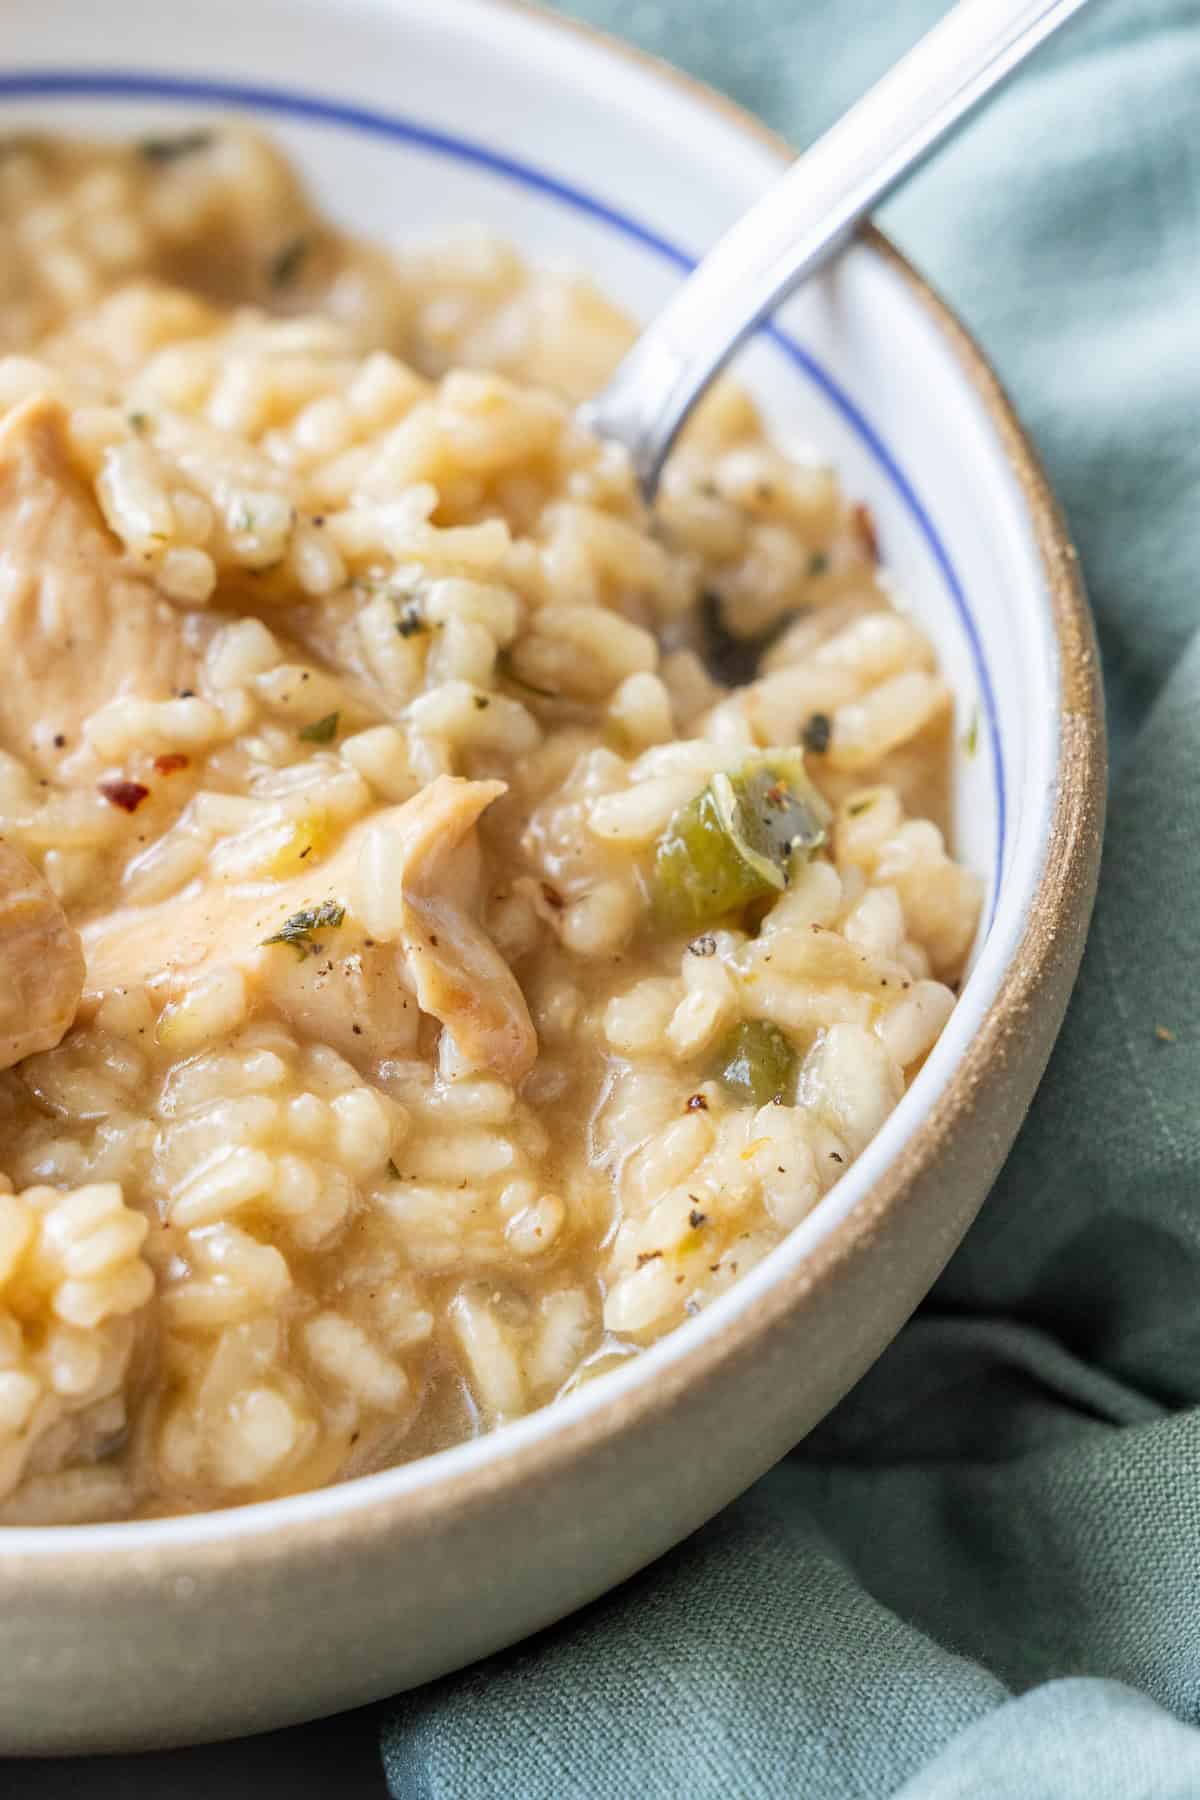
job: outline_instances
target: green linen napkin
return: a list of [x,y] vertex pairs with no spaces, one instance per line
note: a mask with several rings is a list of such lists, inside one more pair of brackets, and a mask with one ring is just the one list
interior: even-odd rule
[[[1098,0],[890,210],[884,221],[982,337],[1042,450],[1079,542],[1100,628],[1117,765],[1099,907],[1078,990],[1049,1074],[1001,1180],[931,1300],[835,1414],[737,1504],[638,1579],[528,1644],[402,1699],[384,1720],[383,1761],[396,1800],[763,1800],[902,1795],[907,1800],[1200,1797],[1200,947],[1200,642],[1196,593],[1200,543],[1200,138],[1200,15],[1195,0]],[[932,0],[739,0],[580,0],[576,9],[726,88],[802,145],[943,10]]]

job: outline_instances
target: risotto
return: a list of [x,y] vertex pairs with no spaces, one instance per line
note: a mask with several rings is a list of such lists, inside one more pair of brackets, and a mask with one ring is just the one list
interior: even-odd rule
[[476,235],[395,255],[347,240],[316,215],[286,163],[259,137],[224,127],[118,147],[22,137],[0,154],[0,1169],[0,1522],[54,1523],[215,1508],[309,1488],[422,1454],[521,1415],[630,1357],[723,1293],[814,1207],[887,1118],[944,1025],[977,923],[980,885],[944,844],[952,705],[930,642],[890,596],[868,512],[844,499],[828,466],[773,449],[744,395],[719,386],[690,425],[648,518],[623,453],[580,429],[570,404],[597,387],[631,339],[629,324],[588,286]]

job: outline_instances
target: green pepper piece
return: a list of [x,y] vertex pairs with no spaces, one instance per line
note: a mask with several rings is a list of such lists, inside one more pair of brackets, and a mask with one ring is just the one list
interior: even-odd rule
[[337,734],[340,716],[339,711],[333,711],[298,731],[298,738],[302,741],[325,744],[333,741]]
[[785,749],[751,756],[734,773],[716,773],[701,794],[673,815],[655,849],[652,882],[655,918],[667,929],[695,930],[787,885],[793,858],[798,853],[808,854],[823,841],[830,811],[806,774],[802,753]]
[[718,1077],[727,1090],[738,1099],[759,1106],[765,1105],[786,1091],[794,1075],[796,1059],[788,1040],[776,1026],[760,1021],[744,1021],[728,1034],[718,1050]]

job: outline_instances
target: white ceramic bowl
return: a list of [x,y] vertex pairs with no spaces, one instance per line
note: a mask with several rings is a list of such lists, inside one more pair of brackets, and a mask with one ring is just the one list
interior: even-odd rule
[[[960,1003],[928,1062],[875,1141],[802,1226],[727,1297],[609,1380],[485,1439],[336,1489],[213,1516],[53,1530],[0,1529],[0,1749],[12,1752],[181,1742],[295,1721],[410,1685],[515,1639],[603,1591],[695,1528],[780,1456],[863,1371],[925,1292],[978,1206],[1027,1105],[1061,1018],[1089,913],[1099,843],[1104,754],[1092,641],[1070,547],[1034,459],[977,350],[883,240],[869,233],[750,349],[739,367],[781,437],[827,448],[848,490],[871,504],[890,571],[938,645],[958,706],[957,818],[958,848],[989,883],[984,925]],[[493,0],[154,0],[44,0],[9,14],[0,84],[0,131],[45,127],[124,135],[232,113],[267,127],[298,160],[327,210],[355,229],[394,240],[469,219],[494,227],[532,253],[582,264],[624,305],[648,318],[686,267],[778,172],[785,150],[733,108],[683,79],[556,20]]]

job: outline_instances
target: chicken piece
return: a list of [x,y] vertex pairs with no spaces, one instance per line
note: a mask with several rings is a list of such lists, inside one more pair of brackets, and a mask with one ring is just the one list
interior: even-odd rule
[[[347,906],[341,924],[332,929],[318,925],[308,935],[309,943],[256,946],[239,959],[254,988],[266,995],[301,1036],[332,1046],[355,1064],[363,1059],[406,1058],[416,1054],[420,1008],[405,978],[394,946],[370,938],[360,919]],[[335,913],[343,902],[333,902]]]
[[471,914],[477,883],[476,821],[504,785],[441,777],[413,799],[357,824],[320,868],[283,882],[233,883],[211,881],[198,891],[143,908],[126,907],[84,927],[88,998],[93,1002],[115,987],[142,983],[166,999],[177,998],[195,977],[218,966],[235,967],[301,1031],[358,1059],[412,1054],[419,1008],[442,1022],[467,1060],[517,1082],[536,1057],[536,1036],[517,980]]
[[81,927],[87,965],[85,1004],[92,1006],[115,988],[141,983],[160,1001],[178,1001],[197,978],[222,967],[240,970],[251,992],[271,1000],[299,1031],[354,1058],[410,1055],[415,1050],[418,1010],[395,947],[370,937],[355,909],[356,866],[365,828],[360,824],[322,864],[285,881],[232,882],[214,878],[154,905],[121,907]]
[[40,872],[18,851],[0,838],[0,1069],[7,1069],[29,1055],[56,1047],[72,1024],[83,989],[85,970],[82,946],[59,901]]
[[[84,718],[123,693],[157,700],[192,684],[197,662],[183,640],[179,613],[146,582],[130,575],[116,542],[103,525],[95,501],[71,464],[64,411],[58,403],[39,395],[12,409],[0,424],[0,667],[0,746],[35,766],[39,773],[69,780],[69,763]],[[89,757],[79,774],[89,780],[95,772]]]
[[468,889],[476,886],[476,869],[467,874],[462,848],[480,815],[506,788],[502,781],[467,781],[441,775],[421,793],[368,828],[359,865],[362,913],[373,935],[400,943],[413,990],[423,1011],[439,1019],[468,1063],[493,1070],[514,1084],[528,1072],[537,1056],[537,1039],[521,989],[510,968],[470,913]]

